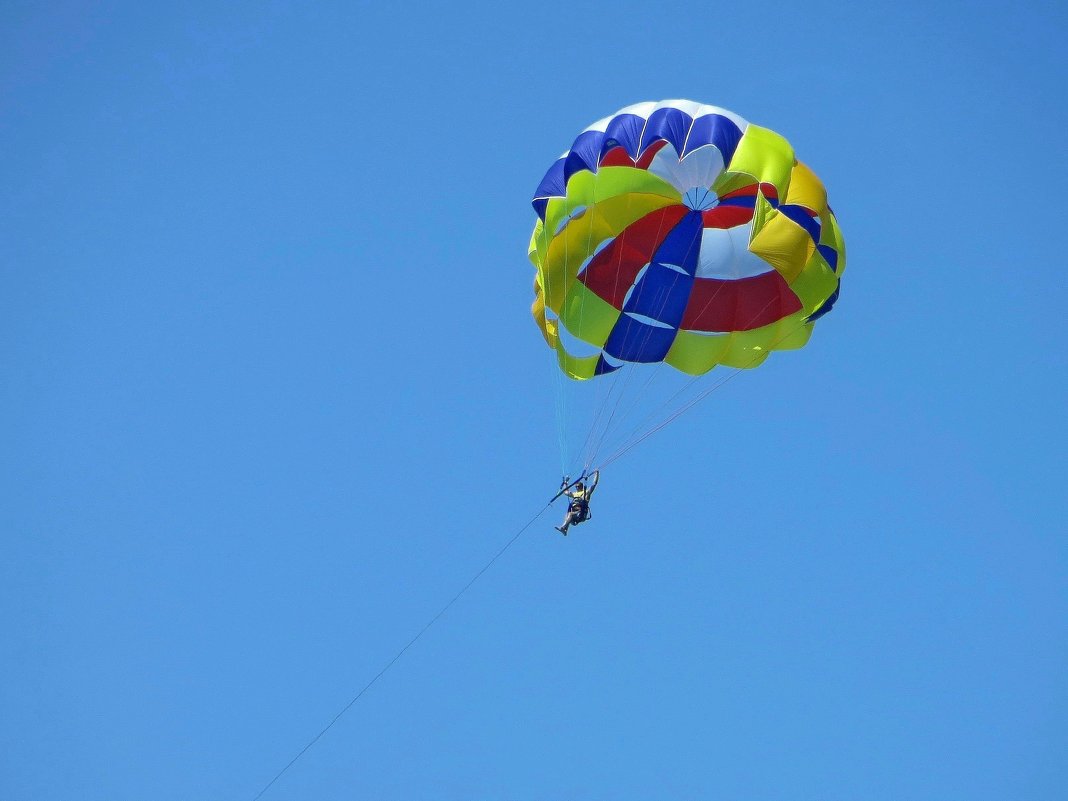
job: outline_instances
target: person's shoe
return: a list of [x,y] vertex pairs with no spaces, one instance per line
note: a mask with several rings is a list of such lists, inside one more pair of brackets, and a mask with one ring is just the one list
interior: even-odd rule
[[567,536],[567,532],[566,528],[559,526],[555,527],[559,532],[565,536]]

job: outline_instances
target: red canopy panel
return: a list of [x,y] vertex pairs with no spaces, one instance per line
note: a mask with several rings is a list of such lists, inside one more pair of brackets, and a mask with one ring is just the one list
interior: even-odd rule
[[684,330],[711,332],[724,332],[752,330],[775,322],[801,309],[803,305],[778,271],[772,270],[761,275],[733,280],[702,278],[695,278],[690,298],[680,326]]
[[643,267],[650,262],[657,249],[668,234],[690,210],[682,205],[673,205],[652,212],[629,226],[607,246],[596,254],[579,276],[579,280],[597,295],[617,309],[622,309],[625,296]]

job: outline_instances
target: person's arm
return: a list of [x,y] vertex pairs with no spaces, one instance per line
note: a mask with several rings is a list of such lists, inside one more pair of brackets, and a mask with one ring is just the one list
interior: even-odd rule
[[599,471],[595,471],[592,475],[593,483],[589,489],[589,497],[591,497],[599,482]]

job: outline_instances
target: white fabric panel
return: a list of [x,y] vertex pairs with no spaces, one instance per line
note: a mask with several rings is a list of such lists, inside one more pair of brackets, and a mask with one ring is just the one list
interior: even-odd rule
[[692,117],[698,116],[703,105],[693,101],[682,99],[672,99],[670,100],[665,100],[655,104],[655,109],[666,108],[673,108],[682,111]]
[[617,111],[612,117],[624,114],[632,114],[647,119],[649,115],[657,106],[655,102],[648,101],[631,105]]
[[692,188],[710,188],[725,167],[722,154],[715,145],[707,145],[690,152],[684,159],[680,160],[677,152],[671,144],[667,143],[657,152],[649,166],[648,171],[662,178],[684,195]]
[[733,279],[752,277],[770,272],[775,268],[748,250],[752,226],[751,222],[728,229],[708,228],[703,230],[699,262],[695,276],[702,278]]

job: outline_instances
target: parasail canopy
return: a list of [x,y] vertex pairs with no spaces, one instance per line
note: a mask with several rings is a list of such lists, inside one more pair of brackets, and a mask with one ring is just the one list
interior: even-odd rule
[[528,252],[536,270],[533,316],[567,377],[583,380],[613,373],[628,365],[665,363],[686,374],[701,375],[716,366],[755,367],[773,350],[801,348],[808,341],[815,321],[834,307],[845,262],[844,241],[821,181],[795,154],[787,139],[721,108],[681,99],[632,105],[587,127],[549,168],[533,197],[537,217]]

